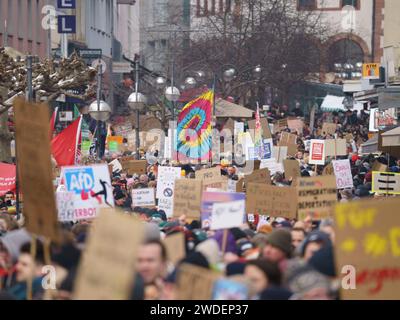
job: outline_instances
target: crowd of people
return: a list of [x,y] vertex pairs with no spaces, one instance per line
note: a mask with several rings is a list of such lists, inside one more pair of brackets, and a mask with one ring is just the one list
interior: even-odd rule
[[[168,218],[165,212],[156,208],[135,207],[132,203],[131,190],[141,188],[157,188],[157,163],[148,166],[146,175],[130,175],[123,171],[114,172],[111,178],[115,203],[126,214],[138,217],[145,225],[145,238],[138,250],[134,281],[130,298],[137,300],[173,300],[179,297],[178,275],[181,264],[189,264],[218,272],[225,278],[244,284],[248,289],[248,299],[261,300],[340,299],[340,277],[337,273],[334,260],[335,230],[334,219],[328,218],[315,222],[310,217],[300,220],[254,215],[241,227],[229,229],[225,236],[222,230],[214,231],[202,228],[200,221],[188,219],[185,215],[178,218]],[[29,282],[33,278],[31,289],[33,299],[72,299],[79,264],[86,245],[92,221],[84,220],[74,223],[61,223],[63,240],[61,245],[52,245],[46,254],[46,244],[38,238],[34,238],[24,229],[23,218],[15,215],[15,194],[10,192],[0,199],[0,273],[1,299],[28,300]],[[310,139],[325,139],[336,137],[322,134],[320,130],[328,115],[337,126],[336,138],[343,138],[351,132],[353,141],[348,141],[348,156],[337,157],[350,160],[354,185],[353,189],[338,190],[338,201],[343,202],[378,196],[371,192],[372,168],[376,160],[386,166],[388,172],[400,172],[400,161],[388,154],[364,155],[358,153],[360,145],[368,139],[368,127],[369,115],[365,110],[360,113],[349,111],[345,113],[323,114],[317,115],[314,129],[305,124],[303,131],[297,134],[298,153],[292,158],[298,160],[301,176],[321,175],[329,162],[317,168],[307,163],[308,152],[304,142]],[[183,234],[185,243],[185,257],[174,264],[166,252],[165,239],[178,233]],[[47,253],[57,272],[57,289],[50,294],[42,287],[43,271]],[[292,115],[300,117],[304,114],[297,107],[290,114],[286,108],[275,108],[268,115],[270,122]],[[238,181],[238,165],[223,163],[219,166],[221,174]],[[287,186],[292,184],[292,179],[286,178],[284,172],[277,172],[272,178],[272,185]],[[182,175],[193,179],[193,172],[205,167],[184,165]],[[275,144],[280,140],[280,133],[275,133],[273,137]],[[33,245],[35,254],[31,256]]]

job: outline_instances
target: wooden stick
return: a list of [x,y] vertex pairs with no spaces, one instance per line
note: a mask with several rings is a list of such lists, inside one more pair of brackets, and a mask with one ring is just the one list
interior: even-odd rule
[[228,233],[228,229],[224,229],[223,237],[222,246],[222,253],[224,254],[226,250],[227,244]]
[[337,152],[336,139],[334,139],[334,149],[335,161],[337,158]]

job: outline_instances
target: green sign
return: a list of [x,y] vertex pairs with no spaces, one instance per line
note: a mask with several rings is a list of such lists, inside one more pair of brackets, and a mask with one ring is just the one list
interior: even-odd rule
[[118,152],[118,142],[116,141],[110,141],[108,144],[109,153],[110,152]]

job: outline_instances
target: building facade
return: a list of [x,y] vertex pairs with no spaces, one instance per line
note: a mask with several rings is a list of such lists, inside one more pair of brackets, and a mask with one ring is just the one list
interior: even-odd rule
[[29,53],[41,57],[45,57],[47,53],[47,32],[42,27],[42,13],[41,13],[43,6],[47,4],[47,0],[0,0],[0,46],[6,46],[11,47],[22,53]]

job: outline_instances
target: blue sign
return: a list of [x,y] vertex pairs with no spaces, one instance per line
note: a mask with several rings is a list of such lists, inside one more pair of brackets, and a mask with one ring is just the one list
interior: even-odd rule
[[58,16],[58,33],[61,34],[72,34],[76,33],[76,16],[72,15],[61,15],[63,16]]
[[57,5],[58,9],[76,9],[76,0],[57,0]]
[[73,168],[69,169],[65,168],[65,180],[67,191],[72,191],[77,194],[81,194],[83,190],[86,193],[92,190],[95,186],[95,180],[93,168],[89,167],[84,167],[79,169]]
[[268,159],[272,158],[272,149],[271,142],[267,140],[263,142],[262,157],[262,159]]

